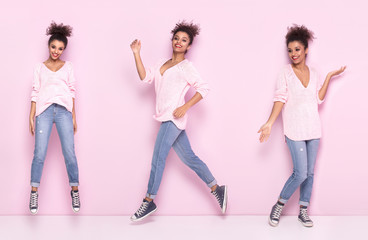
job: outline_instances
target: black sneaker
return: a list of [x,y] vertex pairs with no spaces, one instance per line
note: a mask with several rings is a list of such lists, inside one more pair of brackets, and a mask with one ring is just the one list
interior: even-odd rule
[[80,201],[79,192],[80,191],[76,190],[77,191],[71,190],[72,206],[73,211],[75,212],[79,212],[80,208]]
[[269,224],[274,227],[278,226],[280,218],[284,204],[277,202],[272,208],[269,218]]
[[148,201],[145,199],[143,199],[143,201],[140,207],[131,217],[131,221],[139,221],[147,217],[151,214],[157,210],[157,208],[156,204],[152,201]]
[[226,212],[227,204],[227,186],[225,185],[221,185],[223,186],[217,186],[217,188],[213,191],[210,192],[214,195],[218,202],[222,211],[222,213],[224,213]]
[[29,208],[32,215],[33,214],[37,214],[38,210],[38,192],[36,191],[31,191],[30,198]]
[[300,206],[300,212],[298,218],[299,221],[306,227],[313,227],[313,222],[309,217],[307,212],[307,208],[306,206],[302,206],[301,208]]

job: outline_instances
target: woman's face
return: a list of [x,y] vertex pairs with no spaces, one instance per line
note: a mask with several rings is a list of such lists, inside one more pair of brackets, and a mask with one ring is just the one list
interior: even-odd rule
[[65,46],[63,42],[58,40],[54,40],[50,43],[49,48],[49,50],[50,58],[54,60],[60,59],[59,58],[62,54],[65,48]]
[[288,53],[289,57],[293,63],[293,64],[297,65],[303,62],[305,62],[306,56],[306,55],[308,52],[308,48],[306,49],[304,45],[299,41],[291,41],[293,42],[289,42],[288,47],[287,45]]
[[174,52],[179,53],[186,53],[186,51],[190,49],[191,45],[189,45],[190,41],[189,35],[185,32],[179,31],[173,36],[172,43],[172,47]]

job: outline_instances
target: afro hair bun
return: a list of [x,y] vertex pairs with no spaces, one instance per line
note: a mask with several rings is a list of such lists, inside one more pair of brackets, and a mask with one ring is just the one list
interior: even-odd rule
[[314,33],[308,29],[308,28],[303,25],[292,24],[294,25],[290,27],[288,27],[288,31],[285,37],[286,38],[286,42],[287,46],[290,42],[296,41],[300,41],[307,49],[308,45],[308,42],[314,39]]
[[66,37],[70,37],[72,34],[73,27],[72,29],[72,27],[68,25],[64,25],[63,23],[57,24],[53,21],[47,29],[46,31],[46,35],[51,35],[51,36],[56,34],[60,34]]

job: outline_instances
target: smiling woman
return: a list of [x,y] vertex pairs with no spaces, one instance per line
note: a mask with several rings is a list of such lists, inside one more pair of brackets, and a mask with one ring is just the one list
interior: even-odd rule
[[272,126],[283,108],[283,121],[285,138],[290,151],[294,167],[293,172],[285,184],[280,194],[277,202],[272,208],[269,218],[269,224],[274,227],[278,225],[283,207],[288,201],[297,188],[300,186],[300,211],[298,219],[305,227],[312,227],[313,223],[307,212],[307,208],[309,205],[312,191],[314,176],[314,169],[321,135],[321,127],[318,109],[318,105],[323,102],[331,78],[342,73],[346,69],[343,67],[329,73],[323,83],[318,80],[318,76],[315,70],[306,66],[306,58],[308,51],[308,43],[313,37],[313,33],[304,26],[295,25],[287,30],[286,41],[287,49],[291,63],[284,68],[279,75],[277,85],[272,112],[267,122],[259,129],[260,137],[260,142],[266,141],[270,135]]
[[78,212],[80,208],[80,204],[78,187],[79,183],[79,174],[77,161],[74,148],[74,134],[77,129],[74,100],[75,98],[75,82],[73,68],[70,62],[61,60],[60,58],[68,43],[67,37],[71,36],[72,30],[71,26],[53,23],[47,29],[46,34],[51,35],[48,42],[49,54],[49,58],[44,62],[37,65],[35,69],[34,76],[33,88],[31,96],[31,109],[29,119],[29,126],[31,134],[35,136],[35,147],[31,173],[31,191],[29,207],[32,214],[38,213],[38,188],[40,184],[48,143],[52,128],[54,122],[59,135],[69,179],[69,184],[72,188],[71,192],[72,202],[72,208],[74,212]]
[[[142,220],[157,210],[156,204],[153,201],[157,194],[161,182],[167,156],[172,147],[183,162],[193,170],[207,185],[217,200],[223,213],[225,213],[227,204],[227,187],[218,185],[216,180],[205,163],[195,155],[190,145],[185,129],[187,121],[187,117],[186,112],[208,94],[209,88],[207,83],[202,80],[192,63],[185,59],[185,53],[191,48],[194,38],[199,32],[199,27],[193,23],[179,22],[172,31],[172,58],[166,61],[160,61],[153,69],[146,69],[144,66],[140,56],[141,44],[140,40],[134,40],[130,46],[133,52],[138,73],[141,80],[148,83],[155,81],[156,101],[156,113],[154,118],[162,123],[157,136],[152,159],[151,171],[149,180],[147,193],[140,207],[131,217],[132,221]],[[186,103],[184,97],[191,86],[196,90],[195,95]]]

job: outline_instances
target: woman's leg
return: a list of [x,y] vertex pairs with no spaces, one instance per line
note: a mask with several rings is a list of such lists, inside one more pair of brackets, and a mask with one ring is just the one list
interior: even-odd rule
[[62,148],[62,150],[65,162],[69,180],[69,184],[72,188],[71,194],[72,202],[72,208],[74,212],[78,212],[80,209],[80,200],[78,188],[79,182],[79,174],[78,165],[75,153],[74,142],[74,131],[72,113],[68,111],[65,107],[56,104],[55,119],[55,123],[58,133]]
[[129,218],[133,221],[139,221],[147,217],[158,209],[153,201],[158,191],[161,182],[166,160],[167,157],[172,145],[182,130],[178,129],[172,121],[162,122],[156,139],[152,160],[150,176],[149,180],[147,193],[146,196],[138,210]]
[[289,148],[291,155],[293,163],[293,172],[285,184],[280,194],[279,200],[272,208],[269,218],[269,224],[274,227],[278,226],[280,218],[284,205],[289,199],[295,191],[300,185],[307,177],[307,156],[306,141],[294,141],[286,137],[287,144]]
[[179,135],[173,145],[173,148],[181,160],[197,174],[207,185],[210,188],[214,187],[217,184],[216,180],[205,163],[200,159],[196,156],[191,147],[189,140],[185,131],[184,129]]
[[285,184],[281,192],[279,201],[284,204],[285,204],[300,185],[306,180],[307,176],[307,152],[306,141],[294,141],[286,137],[287,144],[289,148],[291,155],[293,163],[293,172]]
[[32,161],[31,174],[31,181],[32,191],[36,191],[40,184],[44,163],[47,151],[49,139],[51,133],[53,122],[54,105],[52,105],[42,113],[36,117],[35,130],[35,143],[34,156]]
[[227,203],[227,186],[218,186],[216,180],[205,163],[195,155],[191,147],[189,140],[184,129],[179,135],[175,142],[174,141],[173,147],[177,154],[184,163],[194,171],[195,171],[198,176],[204,181],[211,190],[212,194],[214,195],[217,200],[222,211],[222,213],[226,213]]
[[147,193],[146,197],[150,199],[154,199],[158,191],[162,178],[163,172],[165,167],[166,159],[171,148],[173,144],[182,130],[178,129],[172,121],[162,122],[156,140],[152,160],[151,169]]
[[307,155],[307,178],[300,186],[300,199],[299,204],[302,206],[308,206],[310,202],[311,194],[313,186],[314,176],[314,169],[316,161],[319,145],[320,140],[318,139],[312,139],[314,140],[310,140],[306,141]]
[[55,119],[55,124],[57,129],[61,144],[69,180],[69,185],[75,189],[73,190],[77,190],[77,186],[79,185],[79,173],[77,159],[75,154],[74,141],[74,131],[72,113],[68,111],[65,107],[56,104]]
[[32,187],[30,196],[29,209],[32,214],[37,214],[38,210],[38,188],[40,184],[44,163],[47,151],[48,143],[52,128],[53,121],[54,105],[51,105],[42,113],[36,117],[35,128],[35,143],[34,156],[32,161],[31,174],[31,187]]

